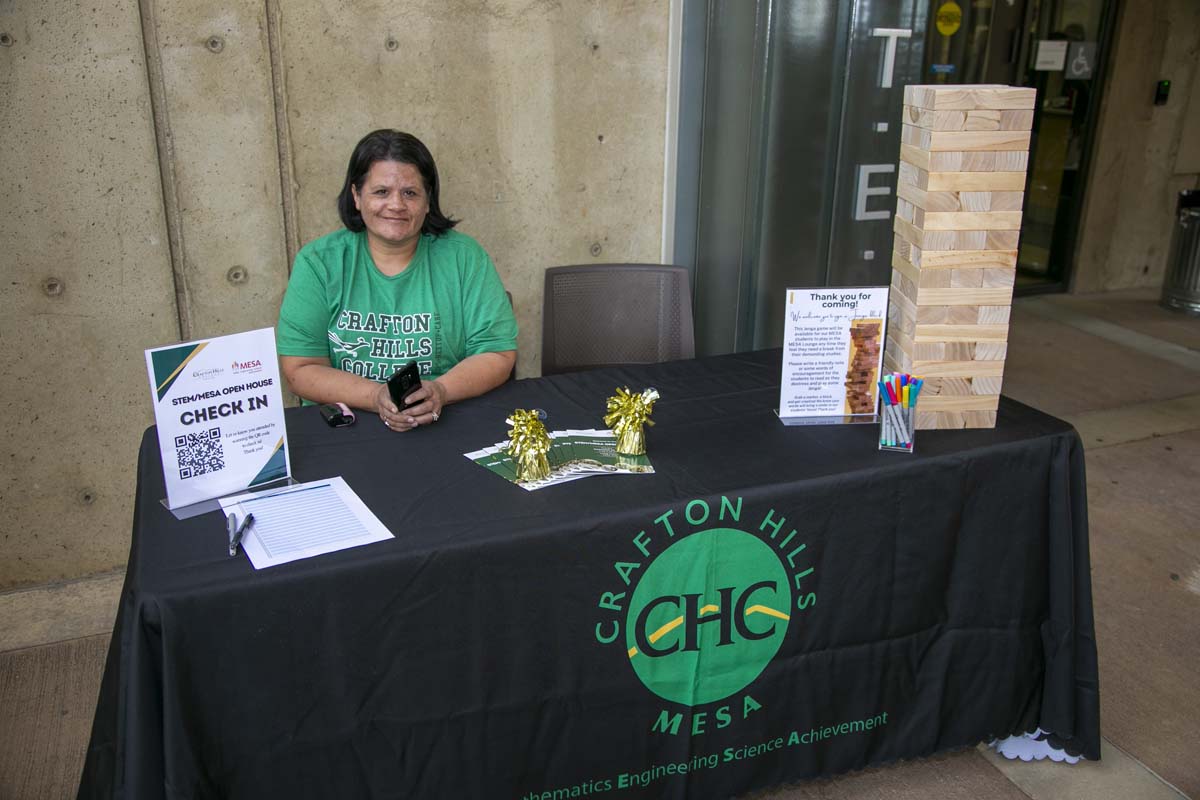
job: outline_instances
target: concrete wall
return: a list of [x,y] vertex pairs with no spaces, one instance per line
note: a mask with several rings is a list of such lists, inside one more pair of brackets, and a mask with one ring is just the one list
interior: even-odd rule
[[111,568],[124,562],[129,534],[134,460],[150,412],[143,348],[176,339],[179,328],[137,5],[119,0],[95,0],[82,6],[70,0],[0,3],[0,179],[4,184],[4,209],[0,216],[0,376],[0,402],[4,409],[3,451],[0,456],[0,589]]
[[475,237],[488,249],[515,303],[521,329],[519,375],[540,373],[540,316],[543,270],[550,265],[596,261],[659,260],[662,232],[661,217],[667,63],[668,4],[657,0],[550,2],[546,0],[414,0],[398,15],[394,1],[357,3],[355,15],[346,15],[341,3],[289,0],[280,24],[288,123],[299,185],[296,200],[299,239],[304,243],[338,226],[334,204],[352,147],[363,132],[391,126],[417,133],[435,154],[443,182],[442,209],[463,222],[458,229]]
[[83,5],[63,0],[0,0],[0,174],[7,187],[1,216],[0,393],[8,422],[0,474],[0,590],[119,568],[127,557],[137,445],[152,417],[142,350],[159,344],[273,325],[296,247],[339,226],[334,204],[352,145],[371,128],[396,127],[416,133],[430,146],[443,176],[442,206],[490,251],[514,300],[521,329],[519,375],[539,374],[541,278],[545,266],[594,261],[658,261],[661,247],[669,3],[658,0],[365,0],[352,5],[328,0],[95,0]]
[[[1200,5],[1192,0],[1154,0],[1121,3],[1109,73],[1089,175],[1088,198],[1083,211],[1072,292],[1090,292],[1139,287],[1159,287],[1163,281],[1178,191],[1200,187],[1200,174],[1178,171],[1195,169],[1194,160],[1187,158],[1186,142],[1200,138],[1200,130],[1185,127],[1190,102],[1200,102],[1194,87],[1200,79]],[[1154,87],[1159,78],[1173,81],[1169,102],[1162,107],[1153,105]],[[1179,159],[1180,148],[1185,148],[1185,158]]]

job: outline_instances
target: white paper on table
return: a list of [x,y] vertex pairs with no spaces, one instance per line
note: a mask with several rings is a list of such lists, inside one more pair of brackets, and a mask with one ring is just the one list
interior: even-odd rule
[[221,499],[220,503],[224,513],[237,513],[239,522],[252,513],[255,519],[242,540],[242,546],[255,570],[392,538],[392,534],[366,506],[340,476],[323,480],[295,484],[284,489],[255,493],[245,493]]

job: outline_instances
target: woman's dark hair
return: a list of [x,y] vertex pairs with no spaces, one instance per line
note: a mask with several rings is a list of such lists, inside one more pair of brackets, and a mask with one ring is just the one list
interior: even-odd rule
[[414,165],[421,174],[429,203],[429,210],[422,227],[422,232],[440,236],[455,226],[459,222],[443,215],[439,203],[439,183],[436,165],[428,148],[418,139],[410,134],[392,129],[381,129],[369,133],[359,141],[351,155],[344,184],[337,200],[339,216],[347,229],[357,232],[364,230],[365,224],[355,204],[352,189],[361,193],[367,174],[374,163],[382,160]]

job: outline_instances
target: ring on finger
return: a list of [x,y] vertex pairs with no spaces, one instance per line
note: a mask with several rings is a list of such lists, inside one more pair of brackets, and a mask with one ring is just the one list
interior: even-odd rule
[[432,421],[437,422],[439,418],[439,416],[438,412],[434,411],[432,413],[431,411]]

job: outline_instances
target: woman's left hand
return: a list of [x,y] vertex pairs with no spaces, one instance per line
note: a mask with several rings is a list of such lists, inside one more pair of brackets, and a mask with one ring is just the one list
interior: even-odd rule
[[446,388],[437,380],[426,380],[409,396],[410,404],[394,415],[383,415],[385,423],[390,430],[403,432],[418,427],[435,423],[439,420],[446,403]]

